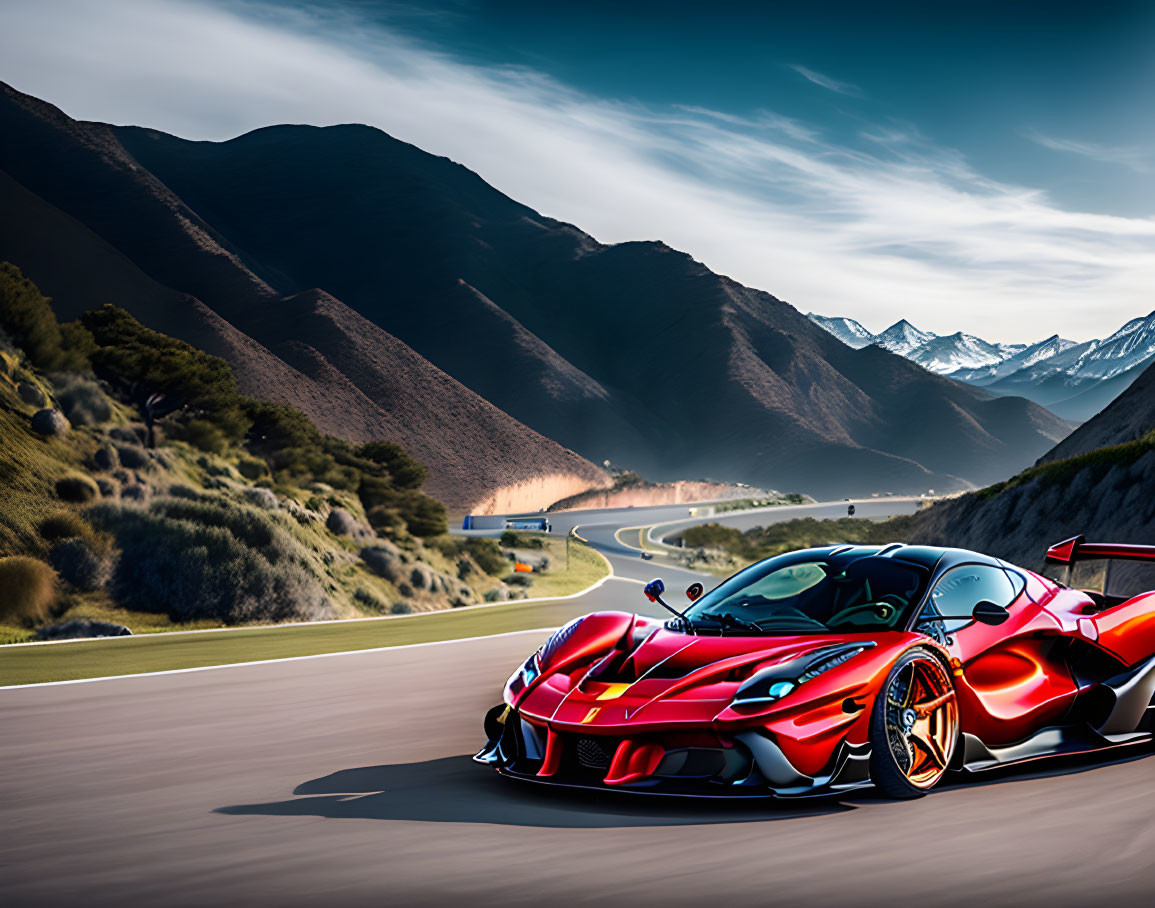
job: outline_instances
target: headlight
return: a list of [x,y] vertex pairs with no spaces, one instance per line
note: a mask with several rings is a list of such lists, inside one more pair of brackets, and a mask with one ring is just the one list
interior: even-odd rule
[[825,648],[767,668],[755,674],[740,686],[732,701],[732,705],[764,705],[775,702],[790,694],[802,684],[835,667],[875,645],[871,642],[862,644],[847,644]]

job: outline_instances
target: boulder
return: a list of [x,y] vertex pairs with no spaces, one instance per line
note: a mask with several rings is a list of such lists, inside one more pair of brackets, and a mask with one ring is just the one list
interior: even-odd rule
[[340,536],[350,536],[355,535],[358,529],[358,524],[354,517],[347,511],[341,508],[333,508],[326,519],[326,527],[334,534]]
[[47,437],[62,436],[68,432],[70,427],[68,421],[60,411],[52,408],[39,410],[31,419],[31,426],[32,430]]
[[27,382],[21,382],[17,387],[17,393],[22,402],[37,407],[44,407],[47,402],[47,397],[43,391],[35,385]]
[[361,558],[369,569],[380,576],[395,584],[403,578],[403,565],[398,550],[382,539],[378,545],[365,548],[360,553]]
[[501,602],[508,601],[511,597],[511,592],[509,588],[503,584],[502,583],[485,593],[484,598],[486,602]]
[[62,624],[42,628],[37,631],[37,638],[43,640],[77,639],[81,638],[126,636],[132,634],[131,630],[125,626],[109,622],[85,619],[73,621]]

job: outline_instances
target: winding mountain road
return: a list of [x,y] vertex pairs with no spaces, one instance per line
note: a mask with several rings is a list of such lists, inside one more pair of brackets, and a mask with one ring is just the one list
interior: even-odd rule
[[[4,905],[142,905],[618,904],[1011,905],[1149,905],[1155,885],[1155,759],[1138,752],[1103,761],[1065,761],[949,786],[917,802],[893,803],[862,793],[844,800],[783,803],[683,803],[635,796],[562,793],[508,781],[469,760],[481,742],[480,717],[499,698],[501,682],[543,636],[534,632],[258,665],[0,691],[0,884]],[[574,612],[645,605],[637,581],[661,573],[673,589],[692,574],[644,561],[614,538],[616,528],[641,522],[632,511],[608,524],[578,529],[608,556],[618,578],[573,602]]]

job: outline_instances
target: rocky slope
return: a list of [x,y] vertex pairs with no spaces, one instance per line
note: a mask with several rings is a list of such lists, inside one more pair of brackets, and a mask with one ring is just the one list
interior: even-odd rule
[[908,541],[957,546],[988,552],[1033,569],[1042,569],[1046,546],[1081,533],[1095,541],[1155,544],[1155,366],[1150,366],[1114,402],[1043,457],[1038,465],[1004,483],[937,504],[911,517],[895,520],[895,531]]

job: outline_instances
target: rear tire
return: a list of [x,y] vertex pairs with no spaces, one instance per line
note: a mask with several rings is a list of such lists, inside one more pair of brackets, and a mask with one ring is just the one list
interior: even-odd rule
[[880,791],[892,798],[907,799],[922,797],[940,782],[950,764],[958,737],[958,710],[952,678],[942,662],[928,649],[916,647],[903,654],[895,663],[876,699],[870,722],[871,778]]

